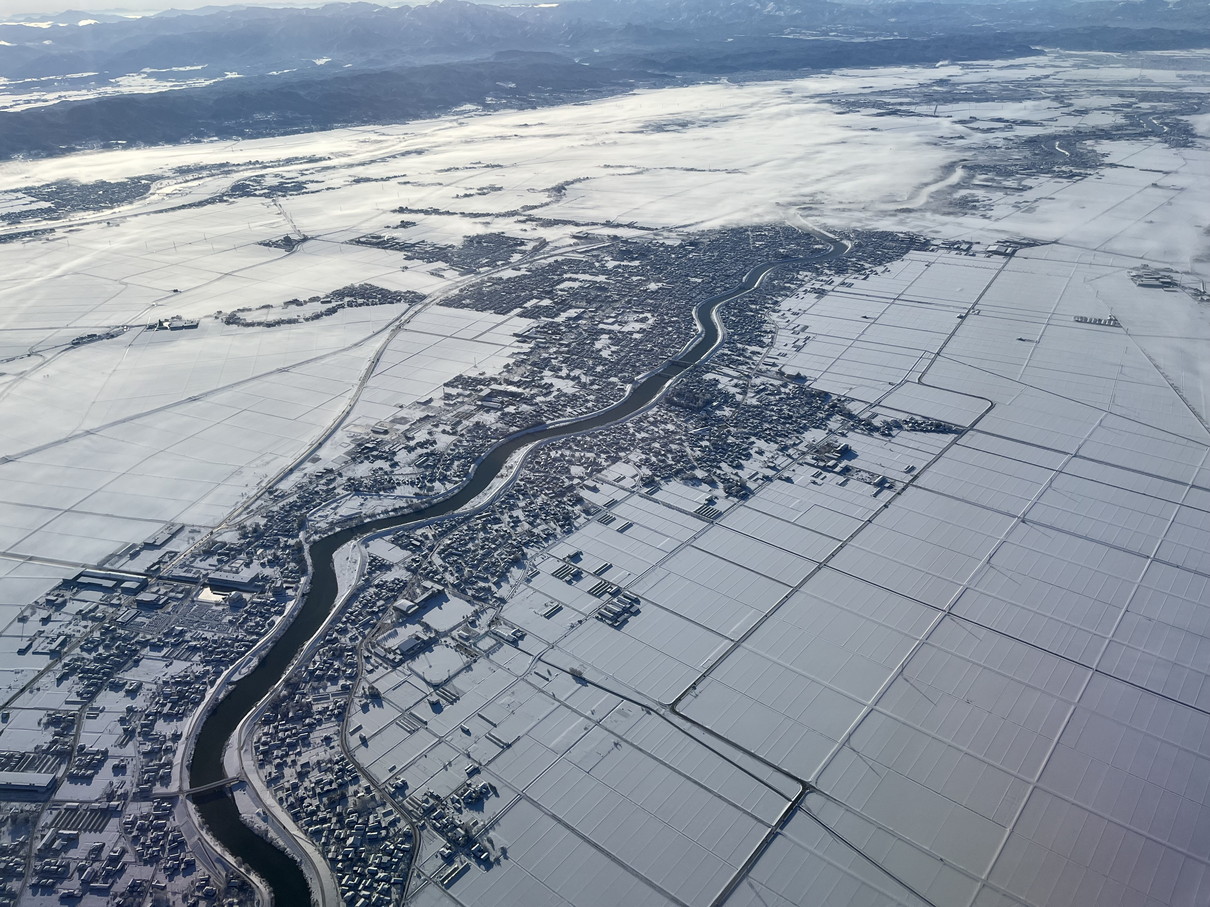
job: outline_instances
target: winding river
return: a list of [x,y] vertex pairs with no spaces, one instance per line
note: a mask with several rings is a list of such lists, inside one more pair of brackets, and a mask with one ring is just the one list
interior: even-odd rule
[[[621,401],[587,416],[518,431],[496,443],[475,465],[466,479],[454,492],[406,513],[372,519],[339,530],[310,543],[309,554],[313,570],[310,584],[291,624],[269,648],[253,670],[231,685],[222,699],[201,724],[188,769],[188,787],[196,788],[224,780],[223,751],[241,721],[251,712],[287,672],[298,653],[321,627],[335,605],[338,586],[333,555],[341,546],[372,533],[401,528],[455,513],[486,491],[514,453],[546,441],[595,430],[627,418],[653,403],[678,375],[716,349],[725,333],[718,311],[722,304],[754,290],[768,273],[783,265],[813,263],[844,255],[848,246],[837,242],[824,251],[808,257],[783,259],[762,264],[750,269],[738,286],[698,303],[694,311],[700,333],[673,359],[636,382]],[[277,907],[293,907],[313,900],[304,873],[290,856],[244,824],[232,793],[226,787],[195,796],[194,803],[209,831],[231,854],[239,856],[268,886]]]

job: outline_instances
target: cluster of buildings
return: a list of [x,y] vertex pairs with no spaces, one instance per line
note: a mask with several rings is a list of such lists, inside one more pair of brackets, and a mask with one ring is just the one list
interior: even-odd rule
[[[177,827],[179,759],[185,725],[224,670],[262,637],[305,586],[304,538],[322,535],[335,524],[316,509],[345,495],[432,494],[457,484],[487,447],[518,428],[592,412],[618,400],[633,379],[673,358],[694,335],[693,305],[733,285],[749,266],[779,258],[813,255],[822,245],[788,226],[713,231],[679,243],[631,240],[548,260],[452,298],[447,304],[530,317],[530,344],[499,375],[454,378],[440,397],[410,407],[411,422],[359,435],[338,464],[320,462],[264,496],[238,527],[213,535],[173,526],[64,583],[41,603],[49,616],[70,607],[77,616],[69,631],[58,622],[30,643],[73,654],[55,666],[58,683],[72,685],[71,707],[47,715],[48,738],[39,752],[54,757],[50,789],[63,777],[93,784],[116,821],[114,847],[48,853],[40,873],[73,897],[108,890],[115,902],[140,898],[168,879],[194,903],[210,903],[230,882],[205,872]],[[278,800],[325,856],[350,907],[395,903],[401,899],[423,831],[440,836],[446,868],[437,882],[448,885],[474,865],[486,872],[501,856],[475,818],[494,790],[471,774],[450,793],[410,796],[404,779],[380,789],[355,763],[366,736],[349,723],[359,686],[374,667],[409,670],[422,656],[450,666],[427,675],[435,705],[453,696],[448,680],[495,646],[519,644],[524,631],[493,618],[507,584],[523,575],[527,556],[589,520],[611,519],[580,492],[583,479],[623,456],[651,492],[675,478],[704,485],[719,495],[741,498],[772,475],[779,446],[812,430],[877,428],[854,418],[842,401],[785,376],[740,383],[768,338],[768,310],[801,272],[793,272],[726,306],[729,341],[714,358],[681,376],[667,404],[612,427],[536,450],[514,484],[482,513],[390,538],[391,559],[372,556],[352,602],[259,723],[255,746],[259,767]],[[863,234],[859,254],[819,266],[832,279],[874,268],[922,242],[896,234]],[[618,629],[640,613],[641,601],[599,571],[597,619]],[[112,741],[78,747],[77,731],[101,696],[122,697]],[[518,241],[488,235],[466,242],[464,267],[481,269],[520,253]],[[375,304],[400,301],[356,286],[304,304]],[[437,620],[440,596],[466,607],[453,622]],[[821,467],[842,466],[843,445],[821,453]],[[138,671],[143,658],[172,669]]]
[[446,264],[463,274],[471,274],[486,268],[499,267],[513,260],[520,255],[540,248],[543,242],[533,243],[503,234],[490,232],[468,236],[460,246],[441,245],[424,240],[398,238],[381,234],[368,234],[351,241],[355,244],[404,253],[409,259],[422,262]]
[[[405,305],[418,303],[424,299],[423,295],[415,292],[390,290],[370,284],[357,284],[344,287],[323,295],[311,297],[305,300],[294,299],[288,300],[279,307],[272,304],[265,304],[258,307],[245,307],[215,315],[226,325],[261,328],[297,324],[314,321],[334,315],[344,309],[386,305]],[[289,309],[307,307],[307,311],[289,314]]]
[[[445,841],[438,854],[450,867],[441,874],[440,882],[448,887],[467,867],[467,860],[472,860],[485,869],[502,858],[487,837],[482,834],[483,822],[470,811],[481,809],[482,802],[497,793],[489,783],[469,778],[445,798],[430,789],[407,800],[406,805],[411,814],[420,818],[420,827],[429,827]],[[478,770],[472,765],[467,767],[468,774]]]
[[85,182],[69,179],[62,179],[40,185],[24,186],[18,190],[20,195],[40,205],[33,204],[14,210],[0,211],[0,224],[13,224],[104,210],[134,201],[146,195],[155,179],[148,177],[132,177],[127,179]]
[[122,820],[123,831],[131,842],[135,853],[142,862],[149,864],[160,864],[168,876],[174,876],[183,871],[192,870],[196,863],[196,858],[187,848],[185,839],[175,822],[176,797],[159,797],[150,801],[150,809],[126,813]]
[[256,744],[257,759],[266,781],[295,824],[311,837],[335,875],[343,896],[350,907],[400,903],[412,860],[413,830],[387,793],[375,789],[341,753],[341,742],[358,666],[356,646],[336,638],[319,650],[295,679],[291,681],[262,718]]
[[[261,637],[284,604],[279,579],[252,582],[243,593],[207,579],[206,568],[173,575],[174,541],[184,544],[197,536],[170,525],[142,544],[129,546],[110,560],[118,565],[81,571],[33,603],[21,623],[37,625],[22,647],[24,653],[49,659],[42,676],[63,706],[43,711],[27,751],[0,753],[0,797],[14,832],[0,855],[0,904],[13,903],[22,889],[68,902],[146,905],[148,897],[180,896],[175,903],[202,905],[217,903],[224,892],[240,903],[252,903],[252,890],[221,876],[212,882],[182,830],[179,766],[184,727],[224,668]],[[16,720],[14,711],[0,715],[6,725]]]

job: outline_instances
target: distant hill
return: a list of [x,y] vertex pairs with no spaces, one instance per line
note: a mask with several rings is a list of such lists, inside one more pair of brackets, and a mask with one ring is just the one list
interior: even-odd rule
[[156,144],[214,137],[252,137],[331,128],[343,125],[398,122],[430,116],[470,103],[524,108],[562,102],[573,98],[630,88],[641,81],[654,85],[661,80],[650,73],[580,65],[564,58],[518,54],[500,60],[435,64],[386,71],[342,72],[291,79],[239,79],[195,89],[119,96],[63,103],[13,112],[0,112],[0,155],[50,155],[77,148],[115,143]]
[[603,55],[591,65],[552,53],[505,51],[486,61],[457,61],[382,70],[313,70],[306,75],[228,80],[203,87],[66,102],[0,114],[0,156],[42,156],[113,144],[158,144],[218,137],[254,137],[354,125],[392,123],[436,115],[466,104],[516,108],[543,106],[595,95],[725,74],[766,72],[775,74],[842,67],[929,64],[945,59],[983,59],[1013,57],[1034,52],[1028,44],[981,35],[954,43],[923,39],[789,41],[770,38],[699,44],[676,53]]
[[549,49],[552,36],[520,18],[499,9],[455,0],[442,0],[429,6],[390,8],[361,3],[340,3],[314,9],[226,8],[194,13],[171,12],[145,18],[108,21],[89,26],[37,29],[26,26],[0,26],[0,39],[12,46],[0,46],[0,76],[12,79],[40,78],[76,72],[95,72],[109,76],[182,66],[207,66],[215,72],[234,71],[247,76],[312,65],[315,59],[330,58],[335,69],[349,63],[360,68],[481,55],[502,49]]
[[1049,0],[865,2],[826,0],[586,0],[554,6],[500,7],[457,0],[438,0],[425,6],[383,7],[368,3],[337,3],[313,9],[222,7],[128,19],[73,12],[54,17],[57,22],[103,20],[89,26],[65,25],[47,29],[15,24],[0,24],[0,77],[17,80],[87,72],[110,78],[151,69],[204,65],[211,74],[234,72],[247,76],[314,67],[316,60],[327,60],[329,68],[381,68],[487,57],[501,50],[542,50],[574,55],[601,52],[637,52],[742,34],[759,37],[793,30],[819,36],[945,38],[976,29],[1019,33],[1056,29],[1086,44],[1095,41],[1071,30],[1118,28],[1173,32],[1165,41],[1195,47],[1210,35],[1210,3],[1200,0]]
[[[948,59],[998,59],[1031,54],[1037,46],[1113,51],[1210,47],[1210,5],[1204,0],[953,0],[581,0],[565,4],[503,7],[452,0],[438,0],[426,6],[389,8],[366,3],[339,3],[313,9],[222,7],[128,19],[106,17],[92,25],[0,25],[0,77],[11,80],[2,90],[22,94],[93,91],[103,94],[136,80],[167,87],[186,79],[213,82],[205,86],[77,100],[0,113],[0,156],[53,154],[112,143],[164,143],[196,138],[277,134],[345,125],[393,122],[433,115],[464,104],[529,107],[646,84],[740,75],[758,77],[845,67],[929,64]],[[88,14],[71,12],[53,18],[66,23]]]

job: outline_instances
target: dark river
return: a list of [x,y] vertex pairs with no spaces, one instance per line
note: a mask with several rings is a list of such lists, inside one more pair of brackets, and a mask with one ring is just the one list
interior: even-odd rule
[[[450,495],[405,513],[367,520],[311,542],[309,553],[313,571],[309,588],[290,625],[270,647],[254,670],[234,683],[200,726],[188,771],[188,787],[195,788],[226,778],[221,754],[243,717],[250,713],[285,674],[298,653],[324,623],[336,601],[337,581],[333,560],[335,552],[346,543],[382,530],[397,529],[454,513],[483,493],[517,451],[535,444],[604,427],[631,416],[651,404],[678,375],[714,350],[724,333],[717,309],[724,303],[754,289],[768,272],[782,265],[817,262],[843,254],[843,246],[833,245],[829,250],[813,256],[775,261],[752,268],[737,287],[698,303],[695,310],[701,333],[675,358],[634,385],[622,400],[594,414],[554,425],[542,425],[520,431],[499,441],[475,466],[463,484]],[[277,907],[294,907],[313,900],[304,873],[291,857],[245,825],[230,790],[222,789],[195,795],[194,802],[211,834],[232,854],[238,856],[267,883]]]

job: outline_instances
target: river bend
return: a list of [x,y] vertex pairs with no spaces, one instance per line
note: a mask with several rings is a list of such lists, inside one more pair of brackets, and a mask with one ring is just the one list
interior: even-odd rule
[[[336,602],[338,586],[333,555],[341,546],[373,533],[402,528],[456,513],[485,492],[515,452],[550,440],[595,430],[628,418],[652,404],[681,373],[716,350],[725,334],[719,311],[722,304],[754,290],[769,272],[783,265],[813,263],[837,257],[847,252],[847,246],[838,242],[817,255],[766,262],[749,270],[738,286],[698,303],[694,312],[699,331],[696,337],[674,358],[636,382],[623,399],[596,413],[560,422],[523,429],[497,442],[474,466],[464,482],[451,493],[404,513],[375,518],[340,529],[309,544],[312,576],[302,602],[289,625],[263,655],[254,669],[233,683],[200,725],[188,769],[188,788],[197,788],[226,778],[222,753],[239,725],[286,674],[297,655],[325,622]],[[230,790],[222,788],[196,796],[195,805],[210,834],[231,854],[238,856],[267,884],[277,907],[293,907],[313,900],[304,873],[291,857],[245,824]]]

